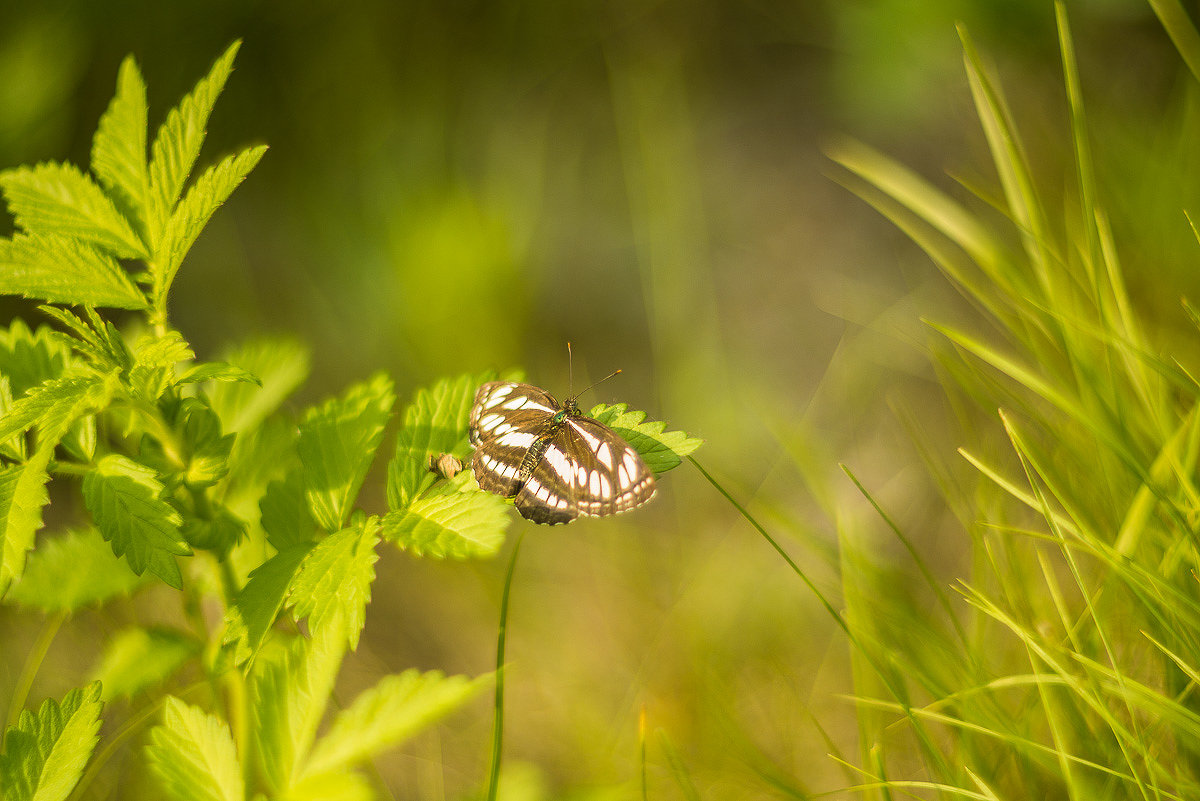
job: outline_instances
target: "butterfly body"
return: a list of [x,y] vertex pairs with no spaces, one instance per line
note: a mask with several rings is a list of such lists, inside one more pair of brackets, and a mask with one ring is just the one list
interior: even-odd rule
[[655,479],[635,449],[608,427],[582,414],[574,397],[559,403],[551,394],[535,386],[517,382],[496,381],[483,384],[477,392],[470,416],[470,439],[475,448],[471,466],[480,488],[514,500],[520,514],[535,523],[556,524],[569,522],[578,516],[605,516],[629,510],[649,501],[655,493]]

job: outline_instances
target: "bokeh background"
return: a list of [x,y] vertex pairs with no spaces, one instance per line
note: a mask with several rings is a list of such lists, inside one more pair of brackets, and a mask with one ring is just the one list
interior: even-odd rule
[[[972,314],[906,238],[841,186],[821,147],[847,136],[867,142],[955,192],[955,176],[981,187],[995,186],[966,87],[956,24],[963,24],[996,65],[1036,165],[1052,184],[1070,179],[1070,151],[1052,4],[1043,0],[516,0],[51,2],[0,1],[0,168],[52,159],[87,164],[92,131],[113,91],[119,60],[133,52],[149,84],[152,127],[234,38],[245,42],[211,121],[203,164],[246,144],[269,143],[269,153],[197,242],[175,285],[171,319],[205,358],[249,337],[288,334],[311,347],[313,374],[295,403],[315,402],[382,368],[396,380],[401,399],[440,376],[519,365],[536,384],[567,392],[567,341],[574,344],[574,387],[621,367],[624,372],[584,401],[627,402],[707,440],[699,459],[775,533],[823,591],[838,597],[836,526],[869,513],[837,464],[849,464],[952,581],[963,535],[937,498],[901,418],[921,424],[925,447],[951,452],[961,440],[928,361],[930,337],[919,318]],[[847,645],[810,591],[698,473],[686,465],[665,478],[657,501],[633,515],[527,532],[511,601],[506,755],[513,798],[629,797],[640,779],[639,717],[644,711],[647,772],[656,797],[682,797],[689,781],[704,799],[758,798],[839,788],[854,781],[826,753],[855,754]],[[1200,180],[1183,146],[1197,136],[1195,95],[1149,6],[1139,0],[1068,2],[1107,196],[1135,298],[1176,325],[1180,287],[1194,286],[1195,242],[1179,209],[1194,207]],[[363,643],[340,679],[344,699],[385,673],[413,666],[476,674],[491,670],[505,557],[482,563],[436,563],[383,548]],[[486,698],[377,766],[396,798],[467,798],[485,778],[491,709]],[[34,699],[77,683],[130,606],[77,618],[57,640]],[[0,683],[10,684],[34,625],[9,609],[0,610]],[[901,588],[908,568],[883,529],[870,551]],[[382,510],[382,457],[363,499]],[[3,318],[31,313],[31,305],[6,301]]]

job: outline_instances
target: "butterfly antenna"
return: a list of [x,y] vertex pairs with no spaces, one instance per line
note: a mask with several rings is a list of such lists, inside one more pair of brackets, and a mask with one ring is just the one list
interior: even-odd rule
[[569,361],[569,372],[568,395],[570,398],[573,385],[573,358],[571,342],[568,340],[567,345]]
[[623,371],[619,369],[607,376],[593,383],[579,393],[570,397],[574,398],[578,398],[598,385],[619,374]]

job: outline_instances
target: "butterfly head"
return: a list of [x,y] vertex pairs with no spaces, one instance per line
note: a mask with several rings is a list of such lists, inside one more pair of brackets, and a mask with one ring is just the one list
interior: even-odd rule
[[573,416],[577,417],[581,415],[581,411],[577,402],[577,398],[573,396],[565,400],[552,418],[552,423],[556,425],[561,423],[568,417]]

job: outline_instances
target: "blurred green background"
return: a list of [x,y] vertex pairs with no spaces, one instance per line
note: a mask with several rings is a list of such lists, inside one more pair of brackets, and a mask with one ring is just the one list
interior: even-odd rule
[[[1071,158],[1052,5],[1042,0],[780,0],[440,2],[6,2],[0,15],[0,168],[51,159],[87,164],[92,132],[113,91],[120,58],[133,52],[149,84],[152,127],[234,38],[245,42],[210,124],[204,164],[236,148],[264,141],[272,149],[197,242],[175,285],[172,320],[205,358],[246,337],[287,333],[312,347],[314,372],[299,401],[314,402],[382,367],[395,378],[401,398],[439,376],[516,365],[553,393],[567,392],[567,341],[574,343],[574,386],[623,368],[584,403],[625,401],[708,441],[698,457],[781,538],[821,588],[838,597],[835,524],[867,512],[836,464],[848,463],[953,579],[962,531],[941,506],[892,407],[914,410],[934,449],[960,444],[928,361],[927,335],[918,318],[971,314],[905,237],[831,179],[821,145],[849,134],[952,187],[947,172],[986,187],[994,184],[966,87],[955,23],[963,22],[996,63],[1035,163],[1054,181],[1070,174]],[[692,469],[670,473],[653,505],[625,517],[528,531],[511,601],[506,752],[513,778],[534,798],[633,793],[639,774],[638,718],[646,710],[649,776],[659,798],[681,794],[668,765],[675,754],[704,799],[776,797],[784,789],[825,791],[851,782],[826,753],[855,749],[846,645],[809,591]],[[1184,147],[1197,136],[1195,95],[1149,6],[1137,0],[1068,2],[1109,205],[1135,298],[1162,313],[1164,331],[1183,322],[1177,297],[1194,285],[1195,243],[1179,209],[1194,207],[1200,182]],[[341,678],[344,699],[378,675],[411,666],[477,674],[491,669],[504,559],[474,564],[421,562],[384,547],[363,643]],[[378,766],[396,798],[463,798],[484,780],[491,711],[486,700]],[[72,685],[92,667],[102,637],[145,608],[131,604],[74,620],[55,645],[34,699]],[[0,685],[9,686],[35,628],[20,614],[0,609]],[[905,566],[882,530],[872,549],[903,593]],[[32,304],[5,303],[3,315],[31,315]],[[365,497],[383,508],[379,483]]]

